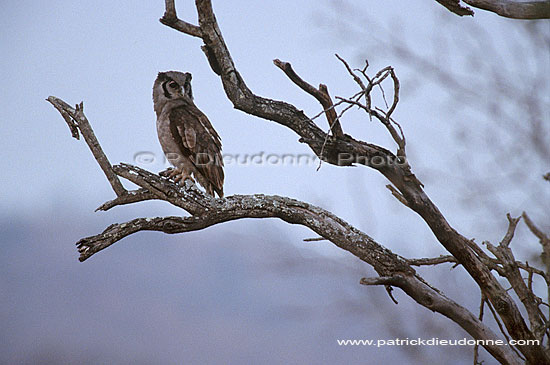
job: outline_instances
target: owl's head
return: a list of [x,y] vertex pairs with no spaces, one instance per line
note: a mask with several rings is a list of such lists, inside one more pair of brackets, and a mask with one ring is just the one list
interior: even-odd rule
[[179,98],[186,98],[191,101],[193,100],[191,85],[192,74],[175,71],[167,71],[165,72],[159,72],[153,86],[153,101],[155,106],[155,110],[162,109],[162,107],[167,101]]

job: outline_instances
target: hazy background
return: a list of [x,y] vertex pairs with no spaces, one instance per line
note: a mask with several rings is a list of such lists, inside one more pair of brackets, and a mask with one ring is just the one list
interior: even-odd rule
[[[147,202],[95,214],[93,210],[114,195],[84,142],[73,140],[61,116],[43,99],[52,94],[72,104],[84,101],[86,114],[112,164],[126,161],[156,172],[165,168],[156,134],[150,87],[160,70],[191,71],[196,104],[208,115],[223,139],[224,154],[312,153],[291,131],[232,109],[219,80],[210,70],[197,39],[173,31],[157,22],[164,12],[164,1],[146,2],[114,1],[1,2],[1,45],[0,138],[3,148],[0,179],[0,363],[356,363],[406,360],[410,363],[464,359],[471,362],[472,348],[402,347],[338,347],[336,339],[440,338],[457,340],[467,335],[451,322],[418,306],[396,289],[397,307],[390,301],[383,288],[360,287],[359,278],[375,274],[366,264],[326,242],[302,242],[314,233],[273,220],[230,222],[199,232],[173,236],[144,232],[129,237],[80,264],[74,244],[80,238],[99,233],[108,225],[137,217],[182,214],[179,210],[160,202]],[[505,178],[490,171],[512,165],[510,151],[531,151],[529,135],[520,140],[522,129],[510,121],[506,137],[495,137],[507,119],[485,107],[504,98],[481,81],[500,73],[509,76],[501,89],[510,91],[511,99],[524,94],[542,95],[541,145],[550,145],[548,134],[548,22],[536,22],[535,32],[526,31],[525,22],[507,20],[479,10],[474,18],[458,18],[433,1],[364,1],[358,6],[346,1],[300,1],[257,2],[243,1],[213,1],[217,19],[237,66],[251,89],[262,96],[289,101],[313,117],[321,107],[296,87],[271,62],[275,58],[291,62],[298,73],[312,84],[326,83],[332,95],[349,96],[356,92],[355,85],[333,54],[338,53],[359,68],[368,57],[371,72],[392,64],[401,78],[401,102],[394,115],[406,133],[411,164],[432,198],[455,227],[469,237],[496,242],[505,233],[505,213],[526,210],[544,227],[550,226],[547,211],[549,193],[540,176],[550,169],[550,157],[534,152]],[[339,168],[331,166],[251,164],[227,164],[225,190],[227,195],[261,193],[289,196],[327,208],[397,253],[407,257],[435,256],[445,253],[422,221],[388,194],[383,177],[363,167]],[[443,267],[419,271],[453,298],[477,312],[478,290],[458,269]],[[356,111],[343,120],[343,129],[357,138],[395,148],[383,128]],[[536,263],[537,244],[522,226],[518,227],[522,258]],[[180,18],[197,23],[192,1],[176,3]],[[436,65],[466,85],[437,79]],[[519,109],[505,110],[511,121],[529,120]],[[399,44],[407,45],[428,64],[396,49]],[[493,48],[472,45],[484,35]],[[528,40],[541,37],[542,47]],[[477,192],[480,182],[487,182],[485,190]],[[319,125],[326,129],[326,120],[318,118]]]

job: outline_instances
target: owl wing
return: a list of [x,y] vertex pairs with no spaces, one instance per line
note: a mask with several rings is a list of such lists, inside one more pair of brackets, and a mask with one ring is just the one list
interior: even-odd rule
[[170,129],[173,137],[184,156],[188,157],[202,177],[196,177],[210,195],[214,196],[214,191],[221,197],[223,197],[223,184],[224,180],[223,161],[221,150],[221,139],[206,116],[194,104],[185,104],[172,109],[169,115]]

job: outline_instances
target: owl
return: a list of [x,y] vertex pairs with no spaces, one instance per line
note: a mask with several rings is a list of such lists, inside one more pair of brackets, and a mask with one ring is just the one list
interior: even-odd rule
[[159,72],[153,86],[153,98],[154,108],[157,118],[156,124],[158,137],[164,153],[168,161],[175,167],[169,176],[177,182],[184,182],[187,178],[194,182],[193,176],[209,195],[223,197],[223,184],[224,180],[223,161],[221,150],[221,139],[206,116],[194,104],[191,86],[192,74],[175,71]]

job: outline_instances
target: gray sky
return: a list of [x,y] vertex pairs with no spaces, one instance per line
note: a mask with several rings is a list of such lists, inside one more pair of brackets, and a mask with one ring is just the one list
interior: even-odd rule
[[[156,158],[155,163],[140,166],[156,171],[163,169],[161,150],[156,135],[151,96],[152,83],[158,71],[176,69],[192,72],[196,103],[210,118],[222,137],[224,153],[239,156],[256,154],[311,153],[291,132],[272,123],[256,119],[233,109],[225,97],[218,78],[211,72],[199,47],[201,42],[164,27],[157,20],[163,14],[162,3],[106,2],[83,3],[58,2],[54,4],[18,2],[4,7],[2,41],[5,57],[1,60],[4,85],[2,99],[0,133],[4,147],[1,204],[14,213],[23,214],[56,204],[76,204],[93,209],[113,196],[110,188],[84,143],[72,139],[66,126],[58,114],[44,99],[51,94],[73,104],[84,100],[85,110],[99,140],[112,163],[133,161],[136,153],[151,152]],[[324,29],[314,22],[317,14],[332,10],[328,5],[316,2],[284,2],[256,4],[252,1],[214,3],[220,25],[239,69],[251,88],[260,95],[290,101],[313,116],[320,108],[316,101],[299,90],[271,63],[275,57],[291,62],[299,73],[313,84],[321,82],[328,84],[333,95],[352,95],[356,88],[333,55],[337,51],[352,61],[355,51],[344,45],[341,49],[326,43]],[[227,164],[225,193],[265,193],[292,196],[333,210],[346,219],[378,234],[379,222],[354,219],[359,211],[375,212],[371,208],[384,204],[394,208],[400,207],[386,191],[381,177],[363,168],[340,169],[325,164],[318,172],[316,165],[288,166]],[[373,123],[365,126],[352,120],[343,127],[360,138],[370,136],[392,148],[391,142],[381,127]],[[390,18],[400,13],[398,9],[372,2],[373,15]],[[369,186],[369,190],[352,200],[350,187],[357,182]],[[180,16],[193,20],[195,16],[190,4],[178,4]],[[442,11],[436,8],[419,3],[406,7],[422,16],[421,10]],[[326,195],[326,185],[338,181],[338,193]],[[373,67],[384,66],[389,62],[385,60],[373,60]],[[407,115],[407,109],[416,106],[404,104],[398,114]],[[157,214],[170,214],[178,211],[167,208]],[[414,138],[414,128],[406,128],[409,138]],[[327,122],[319,118],[320,126]],[[354,202],[365,202],[359,207]]]
[[[111,162],[133,162],[136,154],[152,152],[155,162],[140,165],[156,172],[164,168],[154,125],[155,117],[152,109],[151,86],[158,71],[174,69],[192,72],[196,103],[210,118],[222,137],[224,153],[237,156],[260,154],[311,153],[289,130],[234,110],[225,97],[218,78],[211,72],[199,47],[200,41],[163,27],[157,20],[163,14],[162,2],[76,2],[34,3],[25,1],[3,5],[1,45],[6,56],[0,60],[3,80],[0,133],[4,149],[1,203],[11,212],[24,214],[60,202],[95,207],[112,196],[109,186],[84,143],[71,139],[68,129],[58,114],[44,99],[51,94],[73,104],[84,100],[86,113]],[[362,62],[356,56],[361,43],[350,46],[331,24],[323,24],[322,18],[333,11],[332,2],[302,1],[261,2],[239,1],[214,3],[224,36],[239,69],[251,88],[260,95],[291,102],[313,116],[320,108],[317,102],[294,86],[271,62],[275,57],[291,62],[297,72],[313,84],[326,83],[333,95],[350,96],[357,89],[333,54],[338,52],[358,68]],[[262,193],[286,195],[321,205],[382,239],[390,238],[380,226],[380,214],[392,213],[395,219],[414,219],[386,192],[384,178],[364,168],[344,169],[325,165],[317,172],[315,163],[305,166],[251,165],[227,164],[225,193]],[[416,165],[445,166],[446,151],[435,157],[433,152],[452,143],[448,128],[440,120],[429,88],[419,91],[412,85],[403,84],[402,101],[394,116],[403,124],[412,156],[423,156]],[[450,22],[483,22],[484,26],[498,26],[499,18],[479,11],[475,19],[457,19],[435,4],[424,1],[370,1],[364,4],[377,24],[365,23],[366,28],[376,30],[378,25],[400,29],[421,48],[431,49],[429,37],[436,29],[438,17],[445,17]],[[363,115],[356,113],[343,122],[345,131],[357,137],[395,149],[384,128],[375,123],[366,123]],[[369,54],[372,72],[391,63],[403,75],[406,71],[403,59],[381,59]],[[179,15],[191,21],[196,18],[191,2],[179,2]],[[337,181],[338,191],[326,195],[326,187]],[[388,206],[387,212],[375,211],[373,207]],[[445,210],[445,201],[436,199]],[[319,124],[324,127],[325,120],[318,118]],[[427,232],[423,228],[412,233]],[[358,190],[357,185],[369,187]]]
[[[154,172],[165,168],[156,134],[151,95],[152,84],[158,71],[177,70],[192,72],[195,103],[206,113],[222,137],[224,153],[240,157],[257,154],[312,154],[308,148],[297,142],[297,136],[276,124],[251,117],[233,109],[224,94],[219,79],[210,70],[197,39],[176,32],[158,23],[164,4],[163,0],[142,2],[118,1],[3,2],[0,7],[2,29],[0,69],[3,85],[0,97],[0,139],[3,149],[0,201],[6,232],[20,223],[23,227],[38,218],[47,233],[47,260],[77,260],[72,243],[84,236],[100,232],[110,222],[145,216],[180,214],[179,210],[160,203],[141,204],[136,208],[118,207],[116,212],[92,213],[95,208],[114,195],[83,141],[75,141],[58,113],[44,99],[53,94],[71,104],[84,101],[86,115],[111,162],[137,163],[134,156],[154,156],[154,162],[138,164]],[[377,53],[369,54],[368,42],[351,45],[333,24],[325,21],[339,1],[263,1],[214,1],[214,8],[223,34],[241,74],[253,91],[265,97],[289,101],[312,117],[321,110],[317,102],[294,86],[271,61],[276,58],[290,62],[301,76],[312,84],[326,83],[332,95],[349,96],[355,93],[356,87],[333,54],[338,53],[356,67],[362,66],[357,50],[368,54],[372,72],[391,64],[407,80],[406,59],[379,58]],[[381,176],[365,168],[337,168],[324,164],[318,172],[316,164],[292,166],[227,164],[225,194],[265,193],[289,196],[327,208],[402,255],[418,256],[444,253],[422,222],[391,197]],[[454,148],[453,137],[442,119],[436,88],[418,88],[411,83],[402,85],[401,102],[394,116],[403,125],[414,165],[446,170],[449,152]],[[475,21],[487,29],[502,32],[501,39],[506,39],[506,21],[478,10],[474,18],[457,18],[433,1],[362,1],[374,21],[363,26],[374,33],[384,27],[406,34],[406,39],[420,49],[433,49],[429,37],[440,30],[441,21],[467,27]],[[96,276],[110,289],[103,300],[116,296],[121,303],[129,303],[149,288],[134,288],[132,293],[118,293],[116,280],[100,274],[114,265],[142,265],[140,250],[150,253],[165,250],[164,244],[151,249],[144,244],[133,250],[132,237],[92,259]],[[193,240],[208,242],[226,237],[243,240],[242,232],[252,231],[252,241],[261,240],[259,232],[270,227],[271,236],[279,235],[288,248],[313,235],[305,229],[282,224],[246,221],[221,225],[192,235]],[[395,149],[383,127],[369,122],[358,112],[343,121],[343,129],[356,137]],[[496,234],[492,231],[476,232],[469,224],[482,213],[466,215],[457,209],[445,186],[430,186],[426,189],[457,227],[470,229],[467,234]],[[30,241],[15,235],[3,237],[15,251],[0,254],[7,261],[37,249],[33,246],[17,246],[15,242],[30,242],[41,235],[35,225]],[[150,262],[142,274],[114,272],[110,275],[128,275],[129,280],[165,280],[170,276],[181,277],[179,273],[159,272]],[[300,249],[328,259],[349,260],[349,256],[328,243]],[[177,3],[178,16],[194,23],[196,16],[191,1]],[[70,275],[85,275],[87,265],[63,264]],[[225,265],[222,257],[204,253],[213,271]],[[355,275],[350,285],[352,296],[365,292]],[[21,313],[10,312],[13,328],[27,328],[20,321]],[[19,269],[12,265],[6,269],[16,286]],[[157,255],[156,266],[172,256],[169,249]],[[163,286],[167,291],[190,283],[177,280]],[[26,265],[49,265],[39,255]],[[297,320],[277,334],[305,325]],[[240,300],[230,292],[224,292],[221,300]],[[201,305],[201,297],[187,300],[185,305]],[[75,282],[59,285],[74,294]],[[239,279],[234,267],[223,275],[235,275],[230,281]],[[51,266],[37,270],[37,274],[51,273]],[[199,321],[188,328],[200,328],[205,324]],[[33,291],[33,299],[40,298],[40,291]],[[319,117],[318,124],[324,128],[326,121]],[[63,280],[58,272],[51,280]],[[264,283],[271,285],[273,278],[268,276]],[[175,239],[155,236],[160,241]],[[283,280],[279,291],[289,284]],[[172,294],[161,297],[170,302]],[[28,310],[40,311],[38,304]],[[396,230],[392,222],[401,222]],[[239,257],[227,260],[239,263]],[[64,210],[61,218],[53,216]],[[221,323],[221,327],[237,324]]]

